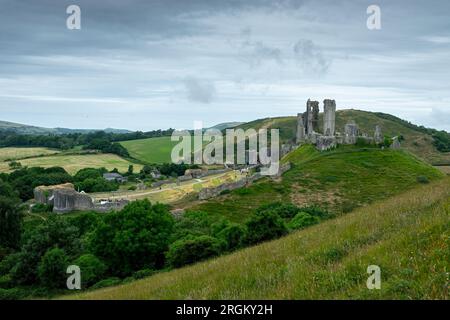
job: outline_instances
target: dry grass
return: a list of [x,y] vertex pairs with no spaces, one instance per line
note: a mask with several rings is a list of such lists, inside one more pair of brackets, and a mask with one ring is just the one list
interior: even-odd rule
[[57,150],[53,150],[46,148],[36,147],[24,148],[8,147],[0,148],[0,161],[18,160],[31,157],[36,157],[40,156],[56,154],[61,152]]
[[[142,169],[142,165],[134,164],[116,155],[112,154],[89,154],[87,155],[58,155],[41,157],[31,158],[20,160],[21,166],[36,167],[52,167],[57,166],[62,167],[71,174],[75,174],[79,170],[85,168],[97,168],[104,167],[109,170],[116,168],[121,172],[126,172],[130,164],[134,165],[134,170],[137,172]],[[6,172],[11,171],[7,162],[0,162],[0,172]]]
[[[239,251],[229,255],[180,269],[158,274],[142,280],[123,285],[64,297],[71,299],[348,299],[449,299],[450,223],[450,177],[431,183],[383,201],[379,201],[351,213],[292,234],[284,238]],[[366,286],[367,275],[366,270],[368,265],[380,265],[382,276],[381,290],[368,290]]]

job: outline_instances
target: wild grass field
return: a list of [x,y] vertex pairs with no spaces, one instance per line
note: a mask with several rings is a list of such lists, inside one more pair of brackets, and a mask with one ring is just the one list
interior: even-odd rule
[[[448,177],[403,193],[387,200],[379,201],[350,213],[294,233],[283,238],[238,251],[232,254],[168,272],[160,273],[145,279],[118,286],[62,297],[68,299],[449,299],[450,246],[450,178]],[[366,285],[368,276],[366,268],[370,265],[378,265],[381,270],[381,289],[369,290]]]
[[[58,155],[48,156],[24,159],[19,161],[23,166],[34,167],[49,167],[58,166],[62,167],[71,174],[75,174],[78,170],[89,167],[90,168],[97,168],[104,167],[109,170],[116,168],[121,172],[126,172],[130,164],[132,164],[137,173],[142,167],[142,165],[133,163],[118,156],[113,154],[87,154],[81,155],[73,154],[62,154]],[[10,171],[8,162],[0,162],[0,172],[6,172]]]
[[232,221],[243,222],[258,206],[276,201],[291,202],[299,206],[316,205],[336,213],[351,211],[355,207],[362,206],[377,200],[384,199],[419,185],[418,179],[432,180],[445,176],[442,172],[421,161],[406,151],[401,151],[361,148],[350,146],[343,146],[333,151],[319,153],[313,146],[305,145],[286,156],[282,161],[291,162],[292,168],[276,181],[266,178],[246,188],[235,190],[230,193],[207,201],[194,203],[189,209],[194,210],[201,210],[213,215],[223,216]]
[[35,157],[47,155],[51,155],[59,153],[61,151],[40,147],[26,147],[21,148],[17,147],[6,147],[4,148],[0,148],[0,162],[11,160],[18,160],[31,157]]

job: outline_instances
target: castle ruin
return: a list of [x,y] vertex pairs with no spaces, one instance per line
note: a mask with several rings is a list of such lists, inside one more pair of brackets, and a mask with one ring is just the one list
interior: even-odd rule
[[[318,150],[323,151],[334,148],[339,144],[356,144],[358,139],[362,139],[366,142],[380,144],[384,140],[380,126],[376,125],[373,137],[366,134],[361,134],[357,124],[353,121],[349,121],[345,126],[343,135],[336,131],[336,104],[335,100],[327,99],[323,101],[324,110],[323,117],[323,132],[319,134],[319,102],[308,99],[305,112],[297,114],[296,136],[295,139],[297,145],[308,143],[314,144]],[[395,146],[398,147],[398,140]]]

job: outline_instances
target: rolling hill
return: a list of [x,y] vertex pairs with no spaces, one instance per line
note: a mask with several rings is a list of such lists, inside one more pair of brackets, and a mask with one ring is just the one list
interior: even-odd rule
[[0,121],[0,131],[11,131],[18,134],[41,135],[53,134],[57,134],[57,135],[61,134],[80,133],[86,133],[98,131],[102,131],[114,133],[128,133],[132,131],[121,129],[106,128],[102,130],[96,129],[79,129],[57,128],[47,128],[27,125],[21,124],[5,121]]
[[[450,177],[359,209],[348,214],[299,231],[280,239],[238,251],[232,254],[122,285],[63,297],[69,299],[282,299],[449,299],[448,278],[450,255],[449,245],[450,233]],[[367,269],[368,265],[378,265],[381,270],[381,290],[367,290],[366,283],[368,278]]]

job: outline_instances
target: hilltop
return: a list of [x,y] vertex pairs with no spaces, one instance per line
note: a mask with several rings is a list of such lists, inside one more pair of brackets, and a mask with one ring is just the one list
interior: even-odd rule
[[[448,216],[450,208],[450,179],[446,179],[420,187],[382,202],[378,202],[348,214],[297,232],[283,238],[239,251],[229,255],[168,272],[160,273],[148,278],[122,285],[65,297],[69,299],[448,299],[448,271],[450,226]],[[381,290],[368,290],[366,286],[368,265],[378,265],[381,270]]]
[[[439,152],[433,144],[433,137],[427,129],[412,124],[399,118],[388,114],[371,112],[351,109],[346,110],[336,110],[336,131],[343,133],[345,124],[351,120],[355,121],[361,131],[373,136],[374,130],[376,125],[380,125],[383,134],[391,137],[396,136],[402,136],[404,140],[401,142],[403,148],[407,150],[430,163],[445,163],[450,164],[450,152]],[[296,117],[291,116],[289,117],[280,117],[260,119],[240,125],[236,128],[246,129],[253,128],[256,130],[263,128],[276,128],[280,129],[280,139],[284,142],[293,141],[296,133]],[[323,113],[319,113],[319,131],[322,131],[323,117]]]

